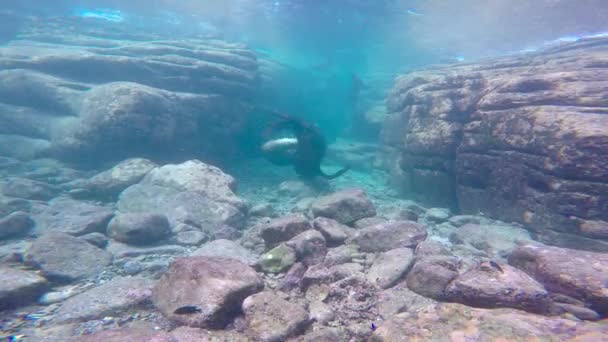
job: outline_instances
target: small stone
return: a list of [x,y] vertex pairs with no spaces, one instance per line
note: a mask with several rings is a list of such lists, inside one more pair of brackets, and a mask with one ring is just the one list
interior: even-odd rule
[[96,232],[92,233],[91,233],[81,236],[80,238],[100,248],[104,248],[108,245],[108,241],[107,237],[103,234]]
[[267,245],[272,246],[288,240],[301,233],[312,228],[311,224],[305,216],[301,214],[291,214],[273,220],[261,226],[261,235]]
[[0,192],[6,196],[34,200],[49,200],[54,197],[59,193],[59,189],[49,184],[24,178],[12,178],[0,184]]
[[361,251],[366,252],[382,252],[397,248],[403,247],[414,248],[417,244],[425,239],[427,235],[425,227],[418,223],[410,221],[387,221],[387,222],[368,227],[358,230],[355,236],[347,241],[349,243],[354,243],[360,246]]
[[333,219],[344,224],[349,224],[366,217],[372,217],[376,215],[376,209],[363,190],[359,189],[346,189],[317,199],[312,205],[312,212],[315,217],[325,217]]
[[441,243],[436,241],[426,240],[421,242],[416,246],[415,253],[416,258],[423,258],[429,256],[442,255],[446,256],[450,256],[451,254],[447,247]]
[[130,275],[134,275],[140,273],[142,270],[142,265],[139,261],[131,260],[126,262],[123,266],[123,269],[126,274]]
[[136,245],[140,245],[151,244],[168,237],[171,231],[167,217],[162,215],[147,213],[123,213],[115,216],[108,225],[108,236],[118,241]]
[[317,230],[321,232],[326,240],[329,246],[336,246],[344,243],[351,233],[352,228],[344,225],[335,220],[327,218],[321,217],[317,217],[313,222],[313,227]]
[[279,273],[292,266],[296,261],[296,253],[294,249],[284,244],[281,244],[261,256],[258,262],[261,268],[264,272],[273,273]]
[[412,221],[417,222],[419,217],[419,215],[413,210],[405,208],[400,211],[398,215],[400,220]]
[[427,210],[425,214],[425,218],[430,221],[437,223],[441,223],[447,221],[450,217],[450,212],[448,209],[442,208],[432,208]]
[[10,238],[16,236],[21,236],[27,233],[30,229],[34,227],[35,223],[30,217],[28,213],[20,211],[16,211],[1,219],[0,220],[0,239]]

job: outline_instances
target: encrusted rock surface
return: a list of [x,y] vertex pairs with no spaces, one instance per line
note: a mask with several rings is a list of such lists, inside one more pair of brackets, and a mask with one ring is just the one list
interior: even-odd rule
[[389,111],[382,134],[388,157],[386,165],[394,175],[395,186],[421,200],[434,205],[458,207],[465,213],[484,213],[507,222],[519,222],[536,231],[544,242],[583,249],[608,251],[608,145],[608,63],[608,38],[589,38],[536,53],[492,59],[476,64],[461,64],[418,71],[398,77],[387,101]]

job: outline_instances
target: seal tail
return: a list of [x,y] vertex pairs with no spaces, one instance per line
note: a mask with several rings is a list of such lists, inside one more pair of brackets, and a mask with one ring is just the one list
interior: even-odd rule
[[334,179],[342,175],[352,168],[350,166],[346,166],[337,172],[332,174],[325,174],[325,173],[321,171],[321,174],[324,178],[329,179]]

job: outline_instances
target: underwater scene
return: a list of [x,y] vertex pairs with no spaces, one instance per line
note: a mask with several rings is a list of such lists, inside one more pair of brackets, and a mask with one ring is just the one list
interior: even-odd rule
[[601,0],[0,0],[0,341],[181,342],[200,341],[221,342],[496,341],[608,341],[608,1]]

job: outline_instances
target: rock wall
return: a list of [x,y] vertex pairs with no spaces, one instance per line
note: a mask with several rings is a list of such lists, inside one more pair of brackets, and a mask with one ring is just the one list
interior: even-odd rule
[[0,155],[24,158],[43,155],[53,155],[65,160],[102,159],[119,159],[136,155],[173,155],[182,152],[210,158],[227,154],[235,145],[234,136],[245,128],[248,100],[252,98],[258,81],[257,60],[255,54],[243,46],[210,39],[179,39],[154,33],[121,31],[118,26],[105,26],[76,19],[59,18],[25,24],[17,39],[0,48]]
[[608,250],[608,38],[594,38],[548,48],[541,52],[454,66],[432,68],[399,76],[386,102],[390,115],[385,120],[382,135],[386,168],[391,169],[395,186],[418,199],[434,205],[448,206],[466,213],[484,213],[499,219],[523,223],[545,242],[564,246],[594,250]]

